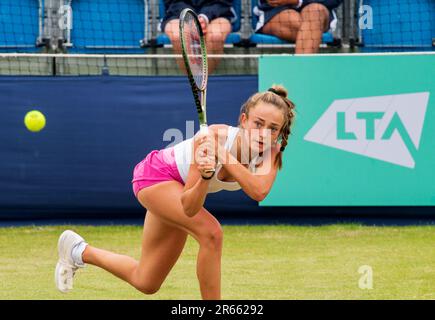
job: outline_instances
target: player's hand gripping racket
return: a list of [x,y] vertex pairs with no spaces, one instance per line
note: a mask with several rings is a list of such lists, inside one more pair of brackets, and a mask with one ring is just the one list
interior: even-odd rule
[[[206,47],[203,32],[197,15],[192,9],[186,8],[180,13],[180,22],[179,26],[183,58],[194,99],[199,119],[200,127],[200,132],[207,134],[208,132],[206,112],[206,92],[208,76],[208,71]],[[214,170],[210,170],[209,172],[214,172]]]

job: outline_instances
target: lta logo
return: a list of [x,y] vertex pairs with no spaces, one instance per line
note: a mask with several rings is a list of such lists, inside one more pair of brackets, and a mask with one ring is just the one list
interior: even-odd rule
[[419,147],[430,92],[417,93],[337,100],[332,103],[325,112],[304,137],[305,140],[339,149],[410,168],[415,168],[414,156]]

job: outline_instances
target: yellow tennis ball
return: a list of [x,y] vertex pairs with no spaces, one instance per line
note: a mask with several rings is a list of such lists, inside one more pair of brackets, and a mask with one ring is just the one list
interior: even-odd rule
[[34,132],[38,132],[40,131],[45,127],[46,123],[46,119],[44,115],[39,111],[37,110],[32,110],[34,111],[30,111],[25,115],[24,122],[25,125],[28,130]]

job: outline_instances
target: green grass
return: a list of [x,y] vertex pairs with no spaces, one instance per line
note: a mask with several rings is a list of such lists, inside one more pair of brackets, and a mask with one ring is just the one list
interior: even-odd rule
[[[277,226],[224,226],[224,245],[222,279],[222,294],[224,299],[435,299],[435,226],[388,227],[374,227],[355,225],[336,225],[315,227]],[[77,272],[73,291],[63,295],[55,289],[53,275],[57,257],[56,248],[57,238],[65,228],[71,228],[84,236],[92,245],[138,258],[140,253],[141,228],[133,226],[49,226],[41,227],[0,228],[0,299],[201,299],[195,271],[198,246],[190,237],[181,257],[158,293],[150,296],[145,296],[114,276],[94,266],[89,266]],[[360,289],[358,283],[361,276],[357,269],[362,265],[370,265],[373,271],[373,289]]]

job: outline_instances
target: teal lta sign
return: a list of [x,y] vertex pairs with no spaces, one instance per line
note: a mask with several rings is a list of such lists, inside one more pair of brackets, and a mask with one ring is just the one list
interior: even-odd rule
[[284,85],[289,91],[289,97],[297,104],[297,117],[290,142],[284,156],[284,165],[270,194],[261,204],[274,206],[297,205],[315,205],[353,206],[366,205],[435,205],[435,54],[414,54],[416,55],[295,56],[261,57],[260,62],[260,90],[265,90],[275,83]]

